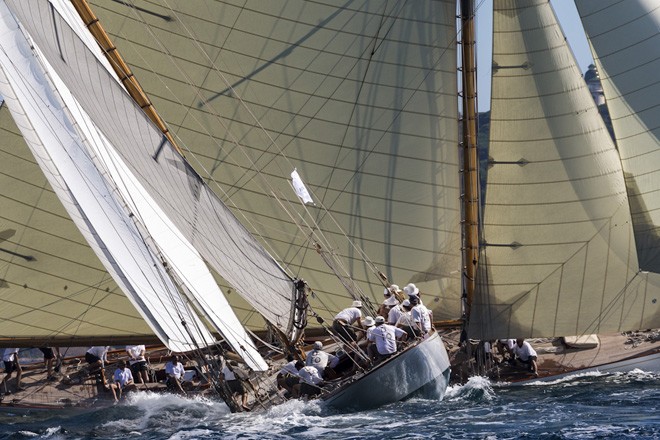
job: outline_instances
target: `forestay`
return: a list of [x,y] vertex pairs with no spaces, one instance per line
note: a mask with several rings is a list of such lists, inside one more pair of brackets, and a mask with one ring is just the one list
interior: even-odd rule
[[35,40],[53,67],[81,105],[115,147],[126,164],[153,198],[184,235],[208,262],[262,315],[285,332],[291,329],[292,300],[294,289],[291,280],[202,180],[153,126],[116,81],[85,46],[56,11],[51,11],[47,2],[35,1],[8,2]]
[[613,332],[659,326],[658,281],[654,274],[639,273],[629,209],[619,157],[566,42],[549,3],[544,0],[523,1],[495,0],[494,7],[493,68],[489,165],[485,201],[482,257],[480,263],[477,293],[471,319],[471,336],[483,339],[502,337],[539,337]]
[[660,68],[660,9],[657,1],[629,0],[622,2],[612,0],[594,1],[578,1],[576,3],[591,45],[603,88],[624,170],[632,215],[640,267],[644,270],[660,272],[660,165],[660,86],[658,80]]

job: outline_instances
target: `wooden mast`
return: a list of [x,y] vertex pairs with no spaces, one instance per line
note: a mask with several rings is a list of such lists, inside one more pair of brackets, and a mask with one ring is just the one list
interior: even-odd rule
[[180,154],[183,154],[164,122],[157,113],[154,107],[139,84],[132,72],[119,53],[118,49],[113,43],[101,25],[98,18],[95,16],[86,0],[71,0],[72,4],[87,27],[94,37],[122,83],[130,95],[156,125]]
[[461,24],[462,82],[462,137],[463,159],[463,191],[464,215],[464,280],[464,319],[469,320],[471,307],[476,284],[477,267],[479,255],[479,194],[480,190],[479,177],[479,165],[477,145],[476,77],[474,9],[474,0],[461,0]]

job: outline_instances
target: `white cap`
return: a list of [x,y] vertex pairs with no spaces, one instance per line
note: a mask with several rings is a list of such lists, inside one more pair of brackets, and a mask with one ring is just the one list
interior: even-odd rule
[[383,303],[384,305],[391,306],[395,306],[400,303],[399,302],[395,296],[389,296]]
[[404,289],[405,293],[409,296],[415,296],[419,294],[419,289],[412,283],[410,283],[404,287]]
[[399,286],[395,284],[392,284],[389,289],[392,291],[397,292],[401,292],[401,290]]
[[376,324],[383,324],[385,322],[385,318],[382,316],[377,316],[375,319]]
[[364,327],[370,327],[375,325],[375,322],[373,317],[368,316],[363,320],[362,321]]
[[410,307],[411,305],[410,301],[407,299],[405,299],[402,303],[402,305],[406,307]]
[[352,307],[361,308],[362,306],[362,302],[358,300],[354,300],[352,304]]
[[315,341],[313,345],[313,348],[317,350],[321,350],[323,347],[323,345],[321,341]]

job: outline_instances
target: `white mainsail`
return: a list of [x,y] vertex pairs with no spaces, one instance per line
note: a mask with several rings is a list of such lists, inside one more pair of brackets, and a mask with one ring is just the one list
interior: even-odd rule
[[657,76],[660,69],[660,6],[657,1],[632,0],[621,2],[611,0],[595,1],[578,1],[576,3],[591,45],[603,88],[617,144],[621,157],[630,203],[640,267],[644,270],[660,273],[660,196],[658,192],[660,185],[660,101],[660,89]]
[[[460,317],[461,238],[457,110],[455,1],[413,2],[295,2],[256,2],[242,8],[229,1],[170,2],[158,1],[142,4],[91,1],[94,10],[162,115],[195,157],[193,165],[223,186],[235,204],[252,221],[279,260],[309,283],[316,293],[310,300],[317,311],[343,309],[349,302],[347,292],[290,219],[278,214],[282,211],[259,177],[265,175],[278,195],[291,196],[288,174],[297,167],[319,208],[308,207],[354,279],[376,301],[382,300],[382,287],[360,254],[345,241],[344,233],[364,251],[392,282],[404,285],[412,281],[420,287],[437,320]],[[320,207],[325,206],[339,226],[333,226]]]
[[619,157],[566,42],[550,4],[544,0],[495,0],[494,8],[493,72],[489,164],[483,223],[483,246],[478,285],[470,323],[472,336],[483,339],[502,337],[536,337],[613,332],[658,326],[660,313],[655,302],[660,284],[655,274],[641,273],[638,267],[628,201]]
[[292,301],[294,290],[292,281],[211,191],[203,183],[201,179],[153,126],[139,108],[85,46],[58,13],[50,10],[47,3],[38,1],[11,2],[10,6],[33,37],[57,73],[98,127],[111,142],[134,175],[202,256],[268,320],[286,333],[292,330]]
[[[98,256],[159,338],[172,350],[185,351],[216,342],[196,316],[191,313],[154,255],[150,253],[136,227],[114,198],[110,189],[92,162],[81,142],[56,91],[52,90],[44,71],[32,54],[30,45],[19,28],[14,17],[2,3],[2,33],[0,37],[0,62],[3,80],[0,89],[16,120],[20,122],[22,133],[58,195]],[[181,320],[188,326],[180,325]]]

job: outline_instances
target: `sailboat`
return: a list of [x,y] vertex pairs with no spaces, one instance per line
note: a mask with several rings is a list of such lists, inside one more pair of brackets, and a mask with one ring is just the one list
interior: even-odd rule
[[[324,2],[92,2],[74,2],[78,16],[57,2],[5,1],[19,29],[31,35],[25,53],[37,48],[53,70],[75,98],[64,113],[79,107],[114,147],[103,162],[116,162],[117,171],[101,169],[116,182],[127,168],[148,196],[146,205],[157,205],[181,234],[180,248],[194,248],[190,258],[206,263],[242,325],[253,331],[268,321],[269,333],[295,340],[306,323],[300,307],[308,301],[313,325],[322,333],[334,315],[356,297],[375,310],[385,282],[416,283],[438,326],[462,326],[464,335],[454,348],[471,339],[569,337],[660,327],[657,274],[653,270],[653,170],[646,170],[659,137],[652,122],[657,85],[640,82],[657,58],[657,12],[640,0],[624,15],[610,2],[578,2],[593,48],[614,123],[616,143],[609,137],[547,1],[496,1],[491,136],[483,209],[480,202],[473,80],[472,2],[462,1],[462,33],[457,30],[455,1],[373,3],[364,1]],[[7,265],[3,275],[0,331],[8,346],[143,341],[177,341],[181,350],[215,339],[202,330],[213,316],[197,316],[207,301],[168,284],[169,307],[146,302],[130,292],[141,290],[101,265],[69,219],[78,217],[88,226],[87,215],[65,213],[44,181],[25,179],[35,161],[13,155],[4,175],[18,191],[5,199],[15,216],[0,233]],[[142,130],[145,117],[126,97],[126,89],[135,89],[134,77],[146,93],[140,107],[158,109],[164,131]],[[315,202],[303,205],[291,197],[290,170],[299,170]],[[146,215],[122,217],[135,207],[114,206],[129,235],[142,236]],[[630,16],[646,33],[626,32],[630,45],[621,47],[612,21],[609,14],[624,22]],[[154,315],[190,313],[187,331],[165,328]],[[646,356],[657,369],[658,349],[650,342],[631,356],[620,349],[616,361]],[[241,254],[259,277],[219,267]],[[91,149],[91,133],[79,147],[91,170],[105,153]],[[244,354],[250,338],[241,333],[234,350],[252,360],[251,369],[264,368],[255,352]],[[209,227],[231,210],[240,214],[222,234]],[[144,265],[169,258],[140,245]],[[459,37],[462,41],[460,110],[456,62]],[[647,58],[628,72],[612,74],[622,62]],[[169,263],[146,283],[172,276]],[[77,211],[78,196],[56,195]],[[21,133],[6,131],[18,143],[28,137],[20,121]],[[313,290],[306,296],[295,280],[303,277]],[[603,364],[595,357],[582,367],[597,368]],[[101,23],[108,35],[91,37]],[[15,67],[18,78],[33,67]],[[15,64],[15,57],[6,56],[3,66]],[[229,333],[216,324],[211,332]],[[22,198],[29,187],[32,200]]]
[[[306,269],[322,301],[341,301],[343,290],[326,270],[278,235],[304,240],[288,219],[270,217],[271,207],[256,185],[257,168],[281,176],[277,152],[285,151],[330,212],[316,212],[319,221],[332,217],[338,227],[322,226],[339,237],[348,235],[395,280],[410,280],[422,288],[438,322],[464,324],[466,339],[531,338],[538,342],[542,379],[579,371],[636,368],[658,371],[657,341],[621,333],[658,328],[657,276],[654,270],[655,190],[651,157],[659,142],[655,120],[658,98],[652,72],[657,62],[658,11],[644,2],[576,1],[597,64],[614,127],[615,140],[607,133],[549,3],[541,1],[495,1],[490,138],[485,176],[477,176],[475,113],[471,58],[473,5],[463,1],[460,33],[455,22],[456,1],[382,4],[289,1],[242,8],[230,2],[210,2],[202,7],[150,3],[148,7],[91,3],[139,76],[149,78],[144,86],[193,148],[205,169],[216,170],[217,180],[252,192],[235,191],[234,201],[257,223],[268,226],[265,238],[290,264]],[[333,243],[331,247],[350,259],[349,273],[370,292],[380,291],[369,279],[370,268],[355,247]],[[216,146],[226,144],[224,118],[241,133],[235,147],[250,151],[257,162],[228,163]],[[236,102],[237,96],[251,104],[257,113],[248,115]],[[455,63],[460,38],[462,68],[459,82]],[[276,136],[265,139],[257,124],[265,124]],[[600,342],[574,343],[592,334]],[[457,108],[458,82],[465,100]],[[484,180],[483,201],[477,191]],[[177,109],[183,106],[188,109],[185,118]]]
[[[107,58],[89,29],[97,22],[86,2],[2,2],[2,75],[1,92],[17,128],[12,129],[6,113],[7,132],[17,143],[26,142],[18,162],[27,168],[36,168],[30,154],[43,174],[37,199],[25,204],[26,216],[17,221],[22,230],[6,229],[5,238],[13,249],[2,249],[12,259],[3,281],[9,306],[4,311],[4,346],[111,344],[160,341],[171,351],[197,353],[198,373],[211,383],[232,409],[240,410],[213,372],[216,350],[232,352],[254,372],[267,376],[253,392],[254,403],[263,407],[280,400],[273,386],[273,363],[267,362],[243,326],[251,326],[251,319],[239,319],[227,304],[214,276],[233,288],[265,324],[281,351],[298,354],[308,313],[323,324],[323,315],[338,307],[310,308],[307,293],[321,300],[323,292],[309,290],[308,283],[291,274],[292,261],[263,246],[283,238],[263,236],[259,231],[271,228],[245,215],[246,208],[235,204],[233,190],[242,182],[238,175],[229,192],[211,179],[214,189],[193,168],[172,133],[153,111],[130,72],[114,57]],[[414,343],[388,361],[333,384],[332,391],[321,396],[329,406],[362,408],[397,401],[432,385],[441,396],[449,377],[449,360],[441,337],[436,333]],[[304,252],[315,248],[314,258],[324,263],[345,288],[344,298],[365,299],[366,309],[376,310],[327,239],[328,232],[308,223],[320,220],[301,215],[308,207],[295,205],[265,179],[259,183],[272,193],[271,216],[286,214],[303,233]],[[18,200],[24,195],[20,184],[26,174],[11,164],[6,173]],[[48,227],[49,219],[60,217],[73,236],[74,247]],[[60,258],[73,267],[71,280],[59,291],[53,287],[65,271],[58,268]],[[380,382],[396,382],[397,386],[364,400],[358,397]],[[387,277],[377,271],[360,246],[352,245],[384,286]],[[81,275],[75,269],[96,259],[102,263]],[[40,210],[43,191],[52,198],[49,210]],[[35,231],[43,235],[38,239],[8,240]],[[240,139],[240,129],[226,131],[227,139]],[[11,407],[30,406],[24,399],[12,399]],[[263,341],[261,348],[277,348]],[[268,173],[259,169],[259,180]],[[84,242],[73,231],[81,231]],[[60,406],[72,406],[69,399]]]

